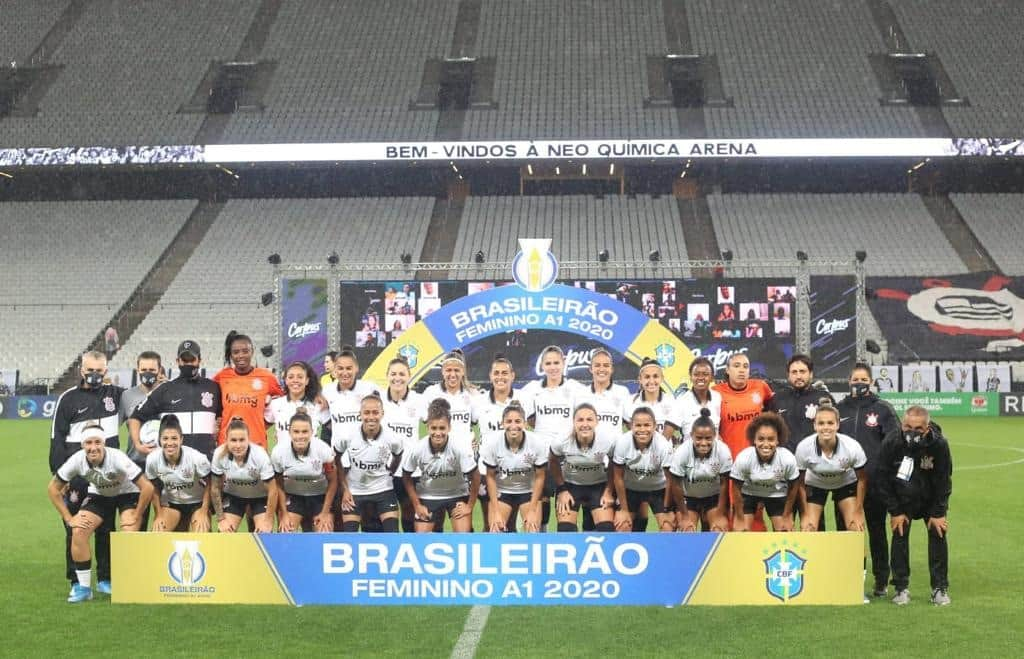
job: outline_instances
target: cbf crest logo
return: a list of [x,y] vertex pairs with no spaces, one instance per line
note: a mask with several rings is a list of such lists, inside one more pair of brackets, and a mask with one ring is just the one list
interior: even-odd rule
[[513,278],[518,285],[529,292],[540,292],[548,288],[556,281],[559,269],[557,260],[550,251],[551,239],[518,239],[521,249],[514,258],[512,264],[512,270]]
[[662,343],[655,347],[655,357],[657,361],[662,368],[670,368],[675,364],[676,358],[675,353],[676,351],[674,346],[666,343]]
[[193,586],[198,584],[205,575],[207,565],[204,556],[199,550],[199,541],[174,541],[175,550],[171,555],[168,562],[168,572],[171,578],[178,584],[182,586]]
[[399,356],[403,357],[407,362],[409,367],[411,368],[415,367],[418,362],[419,349],[414,345],[408,344],[399,348],[398,352]]
[[774,543],[762,552],[768,557],[762,559],[765,567],[765,586],[768,593],[784,603],[788,603],[792,599],[797,597],[803,592],[805,567],[808,561],[797,552],[806,553],[804,549],[795,544],[791,545],[786,540],[781,543]]

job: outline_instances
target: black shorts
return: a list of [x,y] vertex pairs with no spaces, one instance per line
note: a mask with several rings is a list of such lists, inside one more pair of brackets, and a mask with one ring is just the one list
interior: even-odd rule
[[290,513],[298,514],[304,519],[310,519],[321,513],[323,509],[325,494],[313,495],[306,495],[286,494],[286,510]]
[[431,512],[431,520],[422,520],[417,518],[417,521],[431,521],[436,525],[444,523],[446,514],[450,517],[458,503],[468,503],[468,496],[462,497],[440,499],[421,499],[421,503]]
[[530,502],[532,495],[531,493],[513,494],[515,493],[500,493],[498,499],[501,502],[513,507],[517,507]]
[[829,493],[832,493],[833,502],[838,502],[850,497],[855,497],[857,492],[857,481],[848,485],[843,486],[830,490],[808,485],[806,487],[807,501],[814,504],[824,506]]
[[[409,500],[408,494],[405,488],[404,482],[402,477],[393,477],[393,489],[399,502],[402,503],[407,503]],[[414,485],[419,483],[419,477],[412,478]]]
[[778,517],[784,514],[786,497],[762,497],[743,494],[743,510],[744,514],[755,514],[758,505],[762,504],[769,517]]
[[237,496],[226,492],[224,492],[222,497],[224,513],[240,517],[245,516],[247,510],[254,516],[267,513],[267,497],[249,498]]
[[117,513],[136,508],[139,501],[139,493],[120,494],[113,497],[107,497],[92,493],[88,493],[79,508],[94,514],[106,521],[115,519]]
[[201,502],[191,503],[177,503],[170,502],[164,505],[179,512],[182,520],[189,520],[194,513],[201,508],[202,504]]
[[719,501],[719,495],[711,495],[713,496],[696,498],[687,496],[685,499],[685,503],[687,510],[701,514],[705,513],[710,510],[718,507]]
[[674,511],[674,506],[665,506],[665,488],[661,489],[652,491],[636,491],[627,489],[627,505],[630,512],[636,513],[640,508],[643,503],[647,503],[652,513],[657,514],[661,514]]
[[379,516],[386,513],[393,512],[398,510],[398,499],[394,490],[368,495],[351,495],[355,504],[355,511],[343,511],[345,515],[357,514],[361,517],[365,514],[370,513]]
[[606,488],[606,483],[601,483],[590,485],[581,485],[565,482],[569,492],[574,500],[572,507],[572,511],[578,511],[581,506],[585,509],[601,509],[601,498]]

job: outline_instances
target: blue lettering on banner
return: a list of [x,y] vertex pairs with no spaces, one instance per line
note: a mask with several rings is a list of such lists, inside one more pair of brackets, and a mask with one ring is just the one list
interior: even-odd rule
[[554,605],[577,604],[610,605],[682,605],[721,534],[686,534],[684,551],[680,551],[680,534],[626,534],[523,534],[512,536],[501,534],[348,535],[340,534],[269,534],[258,537],[295,604],[394,605]]
[[448,350],[468,344],[492,335],[522,329],[537,329],[563,331],[592,338],[620,352],[624,353],[650,319],[635,308],[599,293],[562,284],[555,284],[541,292],[528,292],[518,286],[501,286],[456,300],[445,307],[445,313],[432,314],[423,320],[443,349]]

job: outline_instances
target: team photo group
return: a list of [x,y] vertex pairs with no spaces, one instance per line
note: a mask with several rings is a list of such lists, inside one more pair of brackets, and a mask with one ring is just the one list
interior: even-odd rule
[[[224,342],[224,367],[208,379],[201,347],[189,339],[178,345],[172,380],[160,354],[145,351],[136,358],[137,386],[127,389],[109,383],[106,354],[92,351],[82,355],[80,383],[60,396],[53,418],[48,495],[65,526],[69,603],[110,592],[110,531],[273,532],[544,532],[645,532],[649,526],[662,532],[825,531],[825,506],[831,497],[837,530],[866,531],[875,597],[885,597],[892,584],[895,604],[909,603],[909,535],[912,519],[926,522],[932,604],[948,605],[947,514],[953,468],[948,443],[926,409],[910,406],[901,417],[873,391],[871,367],[857,363],[849,373],[849,393],[838,400],[815,381],[811,357],[795,354],[787,362],[784,387],[751,377],[750,359],[740,351],[731,355],[719,382],[712,362],[699,356],[689,365],[690,387],[677,398],[664,389],[662,365],[648,358],[628,377],[614,373],[612,352],[599,348],[591,353],[588,384],[567,377],[563,349],[549,345],[541,355],[542,378],[519,383],[510,360],[498,353],[491,360],[487,387],[468,382],[465,355],[455,350],[440,360],[440,380],[419,393],[410,387],[410,365],[401,357],[388,363],[385,386],[362,380],[356,352],[347,346],[326,356],[320,373],[308,362],[287,363],[280,376],[255,365],[252,339],[232,332]],[[635,394],[620,382],[635,380]],[[275,428],[273,447],[268,442],[268,428]]]

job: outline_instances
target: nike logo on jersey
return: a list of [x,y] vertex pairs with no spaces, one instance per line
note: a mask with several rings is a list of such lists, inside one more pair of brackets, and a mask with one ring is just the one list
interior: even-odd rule
[[182,399],[172,399],[170,402],[170,404],[174,405],[180,403]]
[[842,422],[848,420],[853,417],[841,417],[840,420]]
[[785,414],[788,408],[782,408],[778,410],[778,412],[780,415]]
[[82,414],[88,411],[89,408],[87,406],[86,408],[78,409],[77,412],[78,414]]

